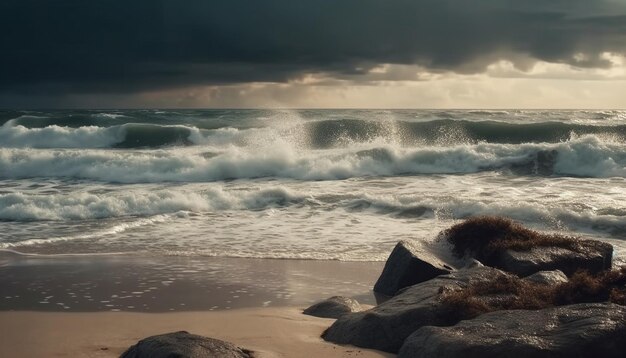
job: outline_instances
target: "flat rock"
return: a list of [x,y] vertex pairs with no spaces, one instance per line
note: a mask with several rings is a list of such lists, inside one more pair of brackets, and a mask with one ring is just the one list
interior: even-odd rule
[[531,357],[546,358],[602,357],[610,358],[625,357],[626,348],[626,307],[608,303],[563,306],[535,311],[518,310],[490,312],[471,320],[463,321],[452,327],[422,327],[407,338],[399,353],[398,358],[441,357],[487,358],[492,357],[525,358]]
[[497,264],[493,266],[508,272],[524,277],[540,271],[546,271],[559,270],[570,276],[575,272],[579,270],[585,270],[595,273],[606,270],[611,269],[613,248],[610,244],[595,240],[578,240],[579,249],[575,251],[566,248],[556,247],[536,247],[526,251],[505,250],[501,252],[496,260]]
[[351,344],[359,347],[376,349],[394,353],[398,351],[406,338],[419,328],[430,325],[441,326],[449,326],[454,324],[458,321],[441,302],[439,298],[443,291],[466,287],[469,282],[490,281],[507,274],[499,270],[488,267],[478,267],[470,269],[456,271],[450,274],[439,276],[431,280],[414,285],[405,289],[387,301],[369,310],[345,315],[341,317],[330,327],[326,330],[322,336],[325,340],[342,344]]
[[452,267],[441,260],[431,253],[408,241],[400,241],[395,247],[387,260],[382,272],[374,287],[374,291],[380,293],[390,296],[394,295],[403,288],[410,286],[429,280],[438,276],[448,274],[453,271]]
[[566,275],[562,271],[558,270],[552,271],[541,271],[533,274],[524,278],[524,280],[530,281],[530,282],[548,285],[553,285],[558,284],[565,283],[569,281]]
[[341,296],[335,296],[315,304],[304,310],[303,313],[309,315],[324,318],[338,318],[348,313],[358,312],[362,310],[362,308],[358,301],[354,299]]
[[170,358],[174,357],[181,358],[212,358],[216,357],[225,358],[247,358],[251,357],[249,352],[237,347],[231,343],[219,340],[192,334],[183,331],[153,336],[143,339],[123,353],[119,358]]

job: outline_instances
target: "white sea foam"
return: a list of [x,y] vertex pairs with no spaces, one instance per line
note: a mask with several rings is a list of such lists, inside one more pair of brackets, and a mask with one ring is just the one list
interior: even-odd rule
[[45,239],[31,239],[15,242],[4,243],[0,242],[0,249],[8,249],[16,247],[31,246],[36,245],[56,243],[67,241],[93,239],[95,239],[111,235],[120,234],[127,230],[166,221],[169,217],[165,215],[159,215],[147,218],[138,219],[132,222],[118,224],[108,228],[84,234],[53,237]]
[[5,123],[0,129],[0,144],[4,147],[33,148],[88,148],[109,147],[123,140],[124,134],[120,127],[106,128],[94,126],[85,126],[77,128],[63,127],[54,125],[41,128],[28,128],[22,125],[15,125],[13,120]]
[[[111,185],[59,180],[39,182],[36,188],[8,186],[10,194],[0,194],[0,224],[8,229],[9,235],[0,232],[1,247],[30,247],[28,251],[50,253],[151,251],[192,255],[358,260],[384,260],[397,240],[410,239],[430,242],[438,233],[460,219],[476,215],[505,215],[537,229],[562,231],[569,234],[621,238],[626,227],[624,223],[624,192],[619,189],[620,179],[601,180],[607,188],[596,185],[596,179],[570,178],[519,178],[514,182],[495,173],[382,178],[363,178],[355,180],[303,182],[291,180],[249,180],[223,183]],[[67,190],[68,182],[75,189]]]
[[115,119],[127,117],[126,116],[125,114],[115,113],[110,113],[102,112],[104,113],[100,113],[96,114],[96,117],[100,117],[110,119]]
[[183,219],[190,213],[206,213],[238,210],[252,211],[294,206],[302,207],[317,211],[340,210],[351,213],[388,216],[394,218],[416,220],[455,220],[478,215],[502,215],[527,223],[540,223],[556,230],[568,227],[581,229],[624,230],[626,226],[624,219],[624,208],[617,203],[608,203],[618,207],[592,208],[579,208],[573,204],[546,205],[535,198],[529,201],[526,192],[518,193],[519,197],[507,195],[510,200],[500,200],[482,199],[473,195],[461,198],[448,197],[445,193],[436,193],[426,198],[418,194],[405,195],[373,194],[363,192],[328,195],[323,192],[310,191],[298,192],[282,186],[266,187],[259,189],[227,189],[217,184],[209,188],[198,191],[194,189],[154,189],[139,187],[118,192],[94,193],[79,192],[52,194],[28,194],[20,193],[0,194],[0,220],[10,221],[70,220],[101,219],[123,217],[159,217],[170,214]]
[[[176,182],[205,182],[233,179],[271,177],[307,180],[331,180],[367,176],[386,176],[412,174],[470,173],[511,168],[522,170],[522,174],[533,174],[538,165],[548,168],[548,174],[596,177],[626,177],[626,146],[618,143],[608,143],[594,136],[583,136],[566,142],[554,144],[490,144],[486,143],[448,147],[405,148],[394,146],[368,148],[364,147],[353,147],[334,150],[300,151],[285,143],[278,142],[262,147],[229,147],[209,156],[200,149],[187,150],[183,148],[166,150],[135,151],[71,150],[0,149],[0,178],[64,177],[126,183],[175,181]],[[553,163],[537,163],[537,154],[543,151],[554,151],[558,153]]]
[[[158,125],[129,123],[110,127],[90,126],[72,127],[52,125],[41,128],[30,128],[16,123],[16,120],[10,120],[0,127],[0,146],[6,148],[110,148],[125,142],[130,131],[135,135],[131,140],[137,140],[137,143],[128,143],[127,146],[135,146],[140,147],[153,145],[157,146],[174,145],[178,139],[187,140],[194,144],[201,144],[212,143],[211,139],[207,139],[198,128],[180,125]],[[224,144],[226,140],[232,140],[234,136],[228,136],[228,130],[217,131],[215,140],[219,143]]]
[[341,206],[352,211],[357,210],[366,211],[403,218],[450,219],[456,220],[476,216],[494,215],[505,216],[521,222],[532,223],[540,223],[554,229],[561,229],[565,227],[575,227],[581,229],[626,229],[625,215],[623,208],[607,208],[601,209],[583,208],[569,208],[562,203],[558,205],[548,205],[536,201],[528,202],[524,192],[519,197],[508,195],[509,200],[496,201],[488,200],[482,200],[476,197],[461,198],[447,198],[435,197],[423,199],[418,196],[387,196],[373,197],[367,194],[355,199],[347,199]]
[[251,210],[265,209],[271,207],[294,204],[303,201],[304,197],[292,194],[285,188],[278,187],[261,190],[256,190],[243,192],[239,191],[231,192],[216,188],[195,192],[176,190],[162,190],[158,191],[141,189],[119,193],[94,194],[82,192],[67,194],[28,194],[20,193],[0,194],[0,220],[24,221],[41,220],[69,220],[92,219],[132,216],[147,216],[174,213],[183,211],[197,212],[218,211],[238,209]]

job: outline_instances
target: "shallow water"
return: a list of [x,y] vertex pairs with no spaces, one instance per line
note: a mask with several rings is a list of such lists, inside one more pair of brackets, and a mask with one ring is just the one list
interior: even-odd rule
[[9,252],[0,252],[0,284],[2,291],[0,298],[0,311],[9,310],[80,312],[97,311],[128,311],[151,312],[227,310],[250,307],[306,307],[317,301],[336,295],[354,297],[362,304],[375,304],[377,299],[370,290],[384,263],[378,262],[344,262],[334,261],[250,259],[165,256],[107,255],[81,255],[43,256],[19,255]]

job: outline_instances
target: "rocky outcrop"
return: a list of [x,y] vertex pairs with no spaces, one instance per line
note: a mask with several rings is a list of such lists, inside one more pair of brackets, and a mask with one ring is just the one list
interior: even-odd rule
[[537,357],[555,358],[592,357],[624,357],[626,349],[626,307],[608,303],[599,304],[580,304],[533,311],[520,310],[508,311],[499,311],[485,314],[471,320],[463,321],[452,327],[424,327],[416,331],[406,340],[399,353],[399,358],[438,357],[442,358],[451,357],[477,358],[502,357],[518,358]]
[[380,293],[390,296],[394,295],[401,289],[429,280],[438,276],[448,274],[453,271],[453,268],[430,253],[415,246],[416,245],[408,241],[400,241],[395,247],[389,257],[379,278],[374,287],[374,291]]
[[523,279],[530,282],[547,285],[555,285],[568,282],[568,278],[562,271],[558,270],[552,271],[541,271],[526,277]]
[[170,358],[174,357],[187,358],[211,358],[215,357],[226,358],[247,358],[251,357],[250,352],[237,347],[231,343],[219,340],[196,335],[183,331],[154,336],[143,339],[123,353],[119,358]]
[[486,265],[516,274],[521,278],[540,271],[562,270],[568,277],[581,269],[595,274],[612,268],[613,245],[596,240],[589,240],[558,234],[544,233],[529,229],[517,222],[503,217],[495,217],[488,216],[470,218],[443,231],[440,236],[450,243],[454,255],[460,258],[474,258]]
[[336,319],[348,313],[358,312],[362,310],[362,308],[358,301],[354,299],[340,296],[335,296],[315,304],[304,310],[303,313],[312,316],[324,318],[332,318]]
[[610,244],[594,240],[577,240],[576,250],[553,246],[541,246],[535,247],[527,251],[505,250],[498,254],[494,266],[522,277],[527,276],[540,271],[546,271],[559,270],[563,272],[568,276],[579,270],[585,270],[594,273],[611,269],[613,248]]
[[405,289],[389,300],[367,311],[349,314],[340,317],[322,336],[325,340],[337,343],[354,345],[365,348],[371,348],[394,353],[398,351],[406,338],[419,328],[430,325],[439,326],[449,326],[458,322],[458,317],[450,312],[440,299],[441,294],[448,291],[465,287],[471,282],[486,281],[491,281],[506,274],[496,269],[487,267],[477,267],[472,269],[457,271],[447,275],[442,275],[428,281],[420,283]]
[[470,263],[464,266],[457,262],[457,271],[438,257],[449,257],[444,253],[437,257],[429,250],[405,241],[398,243],[391,254],[375,287],[376,292],[393,296],[370,310],[342,315],[321,336],[328,341],[396,353],[401,349],[400,357],[531,357],[579,357],[592,355],[612,357],[622,356],[626,343],[621,337],[626,334],[626,268],[611,271],[613,248],[610,244],[567,236],[533,231],[509,219],[498,217],[470,218],[441,233],[440,239],[451,243],[449,255]]

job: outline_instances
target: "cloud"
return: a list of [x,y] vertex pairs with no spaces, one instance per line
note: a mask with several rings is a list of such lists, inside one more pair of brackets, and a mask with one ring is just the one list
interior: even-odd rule
[[211,85],[232,85],[250,83],[288,83],[304,79],[308,76],[320,76],[333,80],[384,77],[379,70],[385,66],[394,66],[386,73],[397,80],[406,75],[408,79],[423,80],[417,72],[412,79],[410,69],[416,67],[431,75],[439,73],[475,74],[488,71],[490,65],[503,61],[512,65],[514,73],[532,71],[537,62],[572,65],[577,68],[610,69],[614,64],[606,54],[626,55],[626,6],[624,2],[612,0],[475,0],[471,1],[449,0],[239,0],[217,1],[193,0],[178,1],[170,0],[5,0],[0,5],[0,43],[4,53],[0,58],[0,91],[5,97],[22,95],[104,93],[115,95]]

